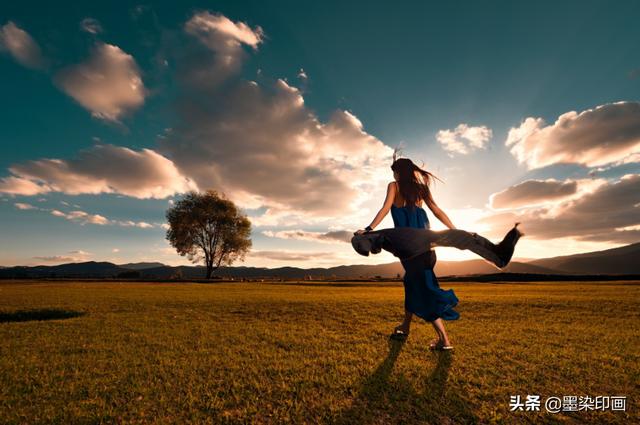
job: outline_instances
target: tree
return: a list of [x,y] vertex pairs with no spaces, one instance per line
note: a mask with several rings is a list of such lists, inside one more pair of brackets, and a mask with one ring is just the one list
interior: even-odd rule
[[249,236],[251,232],[251,224],[248,218],[240,212],[233,202],[220,195],[215,191],[211,190],[204,193],[190,192],[168,209],[166,215],[169,226],[165,237],[181,256],[185,256],[194,263],[204,260],[206,268],[206,278],[210,279],[213,271],[222,265],[229,265],[238,259],[244,261],[245,256],[252,244]]

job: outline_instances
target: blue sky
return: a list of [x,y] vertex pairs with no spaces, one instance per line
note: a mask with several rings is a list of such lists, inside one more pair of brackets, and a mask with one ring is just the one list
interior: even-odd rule
[[[499,237],[518,217],[529,237],[518,254],[529,259],[617,246],[639,240],[637,188],[639,132],[640,56],[637,2],[457,2],[449,4],[407,2],[401,7],[384,2],[192,2],[42,3],[25,1],[0,5],[0,91],[4,96],[0,126],[0,266],[89,260],[186,262],[164,242],[164,212],[185,188],[214,188],[232,197],[254,221],[253,252],[244,264],[274,267],[282,265],[308,266],[391,261],[393,257],[359,258],[347,244],[321,235],[367,226],[381,205],[390,175],[390,150],[402,143],[404,154],[445,180],[434,188],[436,199],[457,226]],[[441,259],[471,258],[464,253],[444,250]],[[596,214],[599,201],[615,211]],[[441,226],[429,212],[434,227]],[[393,226],[389,216],[383,226]]]

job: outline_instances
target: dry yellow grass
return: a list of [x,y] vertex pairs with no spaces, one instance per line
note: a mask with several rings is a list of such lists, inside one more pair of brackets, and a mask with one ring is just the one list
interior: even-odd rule
[[[431,325],[417,320],[406,343],[389,343],[388,334],[401,318],[403,293],[400,283],[364,283],[350,285],[223,283],[217,284],[0,282],[0,423],[289,423],[622,423],[640,423],[637,405],[640,388],[639,358],[640,282],[596,282],[500,284],[460,283],[442,284],[457,291],[461,320],[447,323],[455,352],[435,354],[426,348],[434,333]],[[509,395],[551,395],[627,395],[627,412],[610,411],[559,413],[509,411]]]

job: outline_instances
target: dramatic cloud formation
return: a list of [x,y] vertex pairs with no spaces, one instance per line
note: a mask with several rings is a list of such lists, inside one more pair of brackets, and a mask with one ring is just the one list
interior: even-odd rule
[[33,38],[28,33],[17,26],[11,20],[8,23],[0,27],[0,51],[6,51],[10,53],[16,61],[26,67],[34,69],[40,69],[44,67],[46,63],[40,48]]
[[501,192],[495,193],[490,196],[490,206],[497,209],[514,208],[538,204],[565,198],[576,193],[578,186],[576,181],[567,181],[563,182],[552,179],[546,180],[528,180],[509,187]]
[[593,167],[624,160],[630,155],[640,152],[640,102],[618,102],[603,105],[579,113],[571,111],[561,115],[553,125],[546,126],[541,118],[526,118],[519,127],[513,128],[509,131],[506,143],[519,162],[524,163],[530,168],[537,168],[556,163],[571,162]]
[[46,159],[31,161],[10,167],[12,176],[0,179],[0,192],[11,194],[30,195],[51,192],[61,192],[74,195],[83,194],[118,193],[141,199],[152,198],[162,198],[197,188],[194,184],[182,175],[170,160],[149,149],[137,151],[127,148],[104,144],[80,151],[78,157],[72,160]]
[[124,114],[134,110],[143,104],[147,92],[140,75],[140,71],[133,57],[114,45],[99,43],[95,47],[91,55],[85,62],[68,67],[60,71],[55,77],[55,82],[66,93],[91,112],[94,117],[112,121],[116,121]]
[[183,100],[180,106],[182,122],[160,142],[162,152],[171,157],[182,172],[190,176],[202,188],[210,187],[221,188],[242,205],[249,208],[270,207],[272,215],[279,210],[286,210],[293,214],[308,215],[345,214],[358,203],[368,199],[367,189],[372,186],[383,187],[389,176],[382,176],[378,170],[389,165],[392,149],[365,132],[360,121],[348,111],[337,111],[323,124],[305,105],[300,91],[279,79],[273,86],[266,89],[253,82],[241,81],[226,90],[209,92],[196,101]]
[[630,243],[640,241],[640,231],[637,226],[640,225],[640,174],[627,174],[617,181],[610,181],[599,185],[596,189],[577,198],[549,206],[518,211],[510,211],[489,216],[480,220],[480,223],[489,224],[494,234],[498,234],[512,226],[514,222],[521,221],[528,237],[539,239],[551,239],[565,237],[572,237],[578,240],[589,241],[604,241],[614,243]]
[[353,233],[348,231],[310,232],[312,231],[296,230],[288,230],[286,231],[264,231],[262,232],[265,236],[284,239],[294,239],[305,240],[328,243],[343,242],[350,242]]
[[392,150],[364,131],[362,124],[354,115],[346,111],[337,111],[324,124],[305,106],[301,91],[280,79],[264,85],[235,78],[221,86],[220,82],[237,73],[246,54],[243,45],[256,49],[264,36],[260,28],[252,29],[244,23],[235,23],[220,15],[203,12],[194,15],[185,25],[185,32],[198,42],[194,45],[186,42],[183,49],[183,60],[178,63],[182,94],[176,105],[181,120],[160,142],[160,152],[174,161],[184,175],[188,175],[202,188],[219,188],[244,208],[267,207],[267,216],[256,220],[266,222],[277,217],[276,222],[281,223],[295,216],[308,224],[315,218],[342,210],[341,214],[347,214],[360,202],[367,200],[367,188],[383,182],[378,169],[388,165]]
[[199,40],[201,49],[191,45],[185,46],[178,61],[180,74],[184,82],[198,86],[214,87],[222,81],[239,70],[246,56],[242,46],[246,45],[256,50],[263,37],[263,30],[259,27],[252,29],[243,22],[233,22],[223,15],[206,12],[200,12],[193,15],[187,22],[184,27],[185,32]]
[[84,31],[91,34],[98,34],[103,32],[103,29],[99,21],[93,18],[88,17],[88,18],[83,19],[80,24],[80,28]]
[[[309,224],[318,219],[329,220],[337,214],[342,216],[362,212],[361,204],[370,201],[371,190],[384,187],[389,176],[380,174],[379,169],[389,167],[392,149],[364,131],[362,123],[350,112],[337,109],[325,123],[306,107],[300,90],[279,79],[263,85],[238,78],[218,86],[222,74],[226,78],[237,72],[245,54],[243,45],[256,49],[264,36],[259,26],[253,29],[243,23],[235,23],[221,15],[202,12],[194,15],[184,26],[185,35],[193,40],[179,50],[192,59],[179,63],[179,94],[175,104],[180,120],[159,142],[159,150],[146,149],[139,151],[103,144],[81,152],[75,160],[44,159],[11,166],[11,175],[0,180],[0,191],[9,194],[32,195],[54,191],[75,194],[117,193],[140,198],[162,198],[194,188],[222,190],[243,208],[266,208],[263,222],[292,223],[291,219]],[[62,88],[98,117],[114,120],[143,102],[145,92],[134,59],[115,46],[99,44],[87,62],[65,69],[55,79]]]
[[436,139],[449,154],[451,157],[453,153],[463,154],[467,154],[479,149],[485,149],[492,136],[492,130],[484,126],[479,126],[471,127],[464,123],[460,123],[454,130],[439,130],[436,135]]

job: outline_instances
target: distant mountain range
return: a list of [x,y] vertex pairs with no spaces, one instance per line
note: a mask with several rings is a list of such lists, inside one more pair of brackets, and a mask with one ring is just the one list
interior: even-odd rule
[[[438,261],[435,270],[437,276],[457,276],[504,273],[514,274],[559,275],[631,275],[640,274],[640,242],[622,247],[601,251],[534,260],[527,262],[514,261],[501,271],[481,259],[456,262],[450,261]],[[169,279],[177,278],[190,279],[200,279],[204,277],[204,266],[170,266],[155,262],[116,264],[105,262],[92,262],[72,263],[53,266],[33,266],[0,267],[0,278],[124,278]],[[215,272],[216,276],[226,278],[282,278],[286,279],[329,278],[341,279],[378,277],[385,278],[402,276],[403,270],[399,261],[387,264],[375,265],[351,265],[326,268],[312,268],[306,269],[294,267],[267,268],[239,266],[233,267],[222,267]]]
[[527,264],[563,271],[567,273],[586,274],[600,273],[605,274],[634,274],[639,272],[640,268],[640,243],[636,243],[630,245],[606,250],[573,255],[534,260]]

